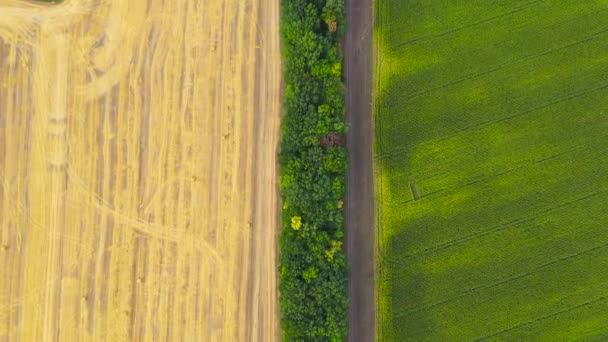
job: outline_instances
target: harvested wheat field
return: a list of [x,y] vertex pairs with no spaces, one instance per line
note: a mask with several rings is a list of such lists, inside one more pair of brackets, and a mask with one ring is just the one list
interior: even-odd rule
[[253,0],[194,0],[172,1],[132,0],[69,0],[57,5],[0,0],[0,265],[0,341],[147,340],[269,341],[278,339],[275,271],[277,207],[275,160],[280,111],[279,1]]

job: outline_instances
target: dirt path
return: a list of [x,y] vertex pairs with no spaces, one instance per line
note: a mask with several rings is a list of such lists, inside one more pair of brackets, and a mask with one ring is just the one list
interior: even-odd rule
[[12,0],[0,0],[0,280],[0,341],[93,340],[153,340],[268,341],[279,340],[276,275],[277,177],[274,165],[279,134],[280,102],[279,0],[196,0],[172,1],[68,0],[55,6]]
[[375,341],[374,252],[375,237],[373,176],[372,165],[372,70],[372,0],[346,0],[348,27],[346,42],[347,114],[347,119],[350,124],[350,129],[347,139],[347,143],[350,155],[350,169],[348,177],[349,190],[346,209],[347,239],[347,250],[350,268],[349,295],[350,299],[349,320],[349,341]]

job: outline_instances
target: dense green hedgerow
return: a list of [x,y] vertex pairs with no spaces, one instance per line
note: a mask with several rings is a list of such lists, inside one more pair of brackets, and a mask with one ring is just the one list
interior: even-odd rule
[[282,227],[280,242],[280,300],[282,335],[284,340],[303,340],[307,341],[342,340],[347,332],[348,293],[347,270],[346,260],[342,245],[344,234],[343,201],[347,168],[347,153],[343,144],[345,131],[344,116],[344,87],[342,79],[342,60],[338,47],[338,41],[344,31],[344,8],[342,0],[289,0],[282,3],[282,34],[286,88],[285,95],[285,116],[283,120],[280,161],[281,173],[280,187],[283,200]]

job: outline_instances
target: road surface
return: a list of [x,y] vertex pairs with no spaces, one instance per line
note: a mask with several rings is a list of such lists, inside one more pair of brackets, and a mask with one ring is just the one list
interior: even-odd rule
[[350,166],[348,178],[348,192],[346,205],[347,251],[350,269],[349,288],[350,305],[349,312],[349,341],[375,341],[374,253],[375,236],[373,175],[372,166],[372,71],[373,60],[372,51],[373,0],[346,0],[346,5],[348,28],[345,47],[346,52],[345,57],[347,92],[347,120],[350,124],[350,130],[346,140],[350,156]]

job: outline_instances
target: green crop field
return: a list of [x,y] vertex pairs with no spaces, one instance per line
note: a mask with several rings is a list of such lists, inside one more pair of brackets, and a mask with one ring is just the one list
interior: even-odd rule
[[375,29],[376,59],[374,107],[375,155],[378,237],[378,332],[381,340],[471,341],[476,340],[608,340],[608,0],[505,1],[493,0],[377,0]]

